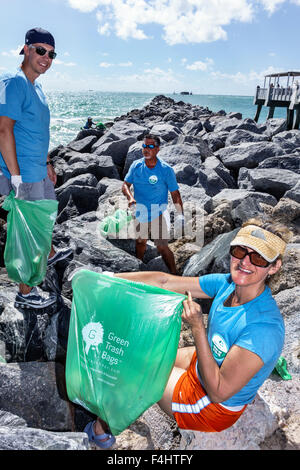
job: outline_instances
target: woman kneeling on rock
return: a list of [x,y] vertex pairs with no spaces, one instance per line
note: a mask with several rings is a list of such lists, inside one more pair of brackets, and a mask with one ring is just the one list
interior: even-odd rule
[[[219,432],[233,425],[241,415],[248,404],[252,402],[259,388],[272,372],[281,353],[284,342],[284,321],[267,284],[268,278],[279,271],[289,234],[286,228],[278,224],[251,219],[243,225],[230,245],[230,274],[210,274],[199,277],[181,277],[159,272],[144,272],[115,274],[115,276],[156,286],[183,294],[188,293],[188,299],[183,303],[184,309],[182,317],[191,327],[196,347],[186,347],[178,350],[176,360],[163,395],[158,405],[171,417],[175,418],[179,428],[207,432]],[[103,448],[110,447],[116,439],[106,432],[106,424],[98,418],[95,422],[89,423],[85,429],[91,441]],[[201,307],[191,298],[214,299],[208,317],[207,333],[203,321]]]

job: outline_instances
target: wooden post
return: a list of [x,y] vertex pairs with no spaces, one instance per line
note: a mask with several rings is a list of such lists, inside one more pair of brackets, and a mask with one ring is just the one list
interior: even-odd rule
[[257,107],[256,116],[255,114],[254,121],[257,122],[258,122],[260,113],[262,108],[262,104],[259,104]]
[[270,107],[267,119],[273,118],[274,114],[275,107]]
[[293,109],[291,110],[292,109],[287,109],[287,130],[291,130],[293,127],[294,110]]
[[294,128],[293,126],[294,129],[299,129],[300,121],[300,108],[297,108],[296,112],[296,116],[294,124]]

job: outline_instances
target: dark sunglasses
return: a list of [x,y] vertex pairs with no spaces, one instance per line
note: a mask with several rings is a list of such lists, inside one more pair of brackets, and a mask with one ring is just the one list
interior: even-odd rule
[[41,56],[43,56],[48,52],[48,55],[51,60],[55,59],[57,55],[58,54],[53,51],[47,51],[48,50],[41,46],[37,46],[31,45],[28,47],[33,48],[34,48],[37,54]]
[[142,144],[142,146],[144,149],[149,148],[150,149],[154,149],[156,146],[152,144],[147,144],[149,145],[145,144]]
[[248,254],[249,256],[250,262],[254,265],[260,267],[268,267],[271,263],[266,260],[258,253],[254,251],[250,252],[245,248],[241,246],[237,245],[238,246],[231,246],[230,249],[230,254],[234,257],[240,260],[244,259]]

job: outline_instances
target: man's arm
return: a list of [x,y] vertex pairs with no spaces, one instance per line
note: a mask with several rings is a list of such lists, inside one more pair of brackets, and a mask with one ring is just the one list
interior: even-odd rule
[[132,194],[130,189],[131,185],[132,184],[125,181],[124,182],[122,186],[122,191],[124,195],[125,195],[128,200],[128,206],[131,207],[131,205],[136,204],[136,202]]
[[175,207],[177,212],[177,213],[183,215],[184,213],[183,209],[183,205],[181,197],[180,192],[179,190],[176,190],[170,193]]
[[0,151],[6,164],[9,171],[12,176],[16,175],[20,175],[20,171],[17,159],[15,138],[13,130],[14,130],[15,121],[5,116],[0,116]]

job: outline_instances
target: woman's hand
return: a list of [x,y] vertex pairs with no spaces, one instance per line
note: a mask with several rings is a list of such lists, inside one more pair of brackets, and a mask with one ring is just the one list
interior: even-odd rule
[[184,309],[183,311],[182,318],[185,321],[190,324],[191,327],[202,327],[203,325],[202,314],[202,310],[199,304],[195,303],[192,299],[192,297],[191,292],[187,292],[188,296],[187,300],[183,301],[183,305]]

